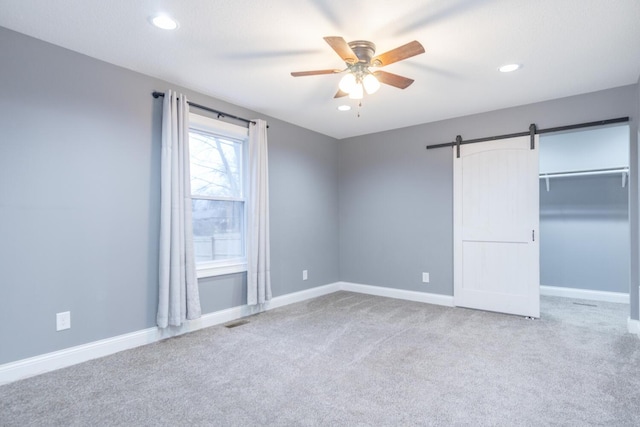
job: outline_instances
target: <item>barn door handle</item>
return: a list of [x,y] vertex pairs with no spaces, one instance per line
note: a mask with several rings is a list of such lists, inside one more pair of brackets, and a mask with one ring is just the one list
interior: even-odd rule
[[535,242],[535,230],[532,230],[532,241]]

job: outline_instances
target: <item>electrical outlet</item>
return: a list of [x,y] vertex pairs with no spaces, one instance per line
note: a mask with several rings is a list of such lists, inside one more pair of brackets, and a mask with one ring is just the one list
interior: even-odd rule
[[308,278],[308,270],[303,270],[302,275],[302,280],[307,280]]
[[56,314],[56,331],[67,330],[65,329],[70,329],[71,326],[70,321],[70,313],[68,310],[67,312],[63,312],[59,313]]
[[422,279],[423,283],[429,283],[430,279],[429,273],[427,272],[423,272],[422,275]]

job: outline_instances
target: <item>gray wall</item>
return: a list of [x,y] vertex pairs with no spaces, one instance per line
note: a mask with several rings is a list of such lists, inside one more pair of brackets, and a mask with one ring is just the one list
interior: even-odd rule
[[[450,142],[459,134],[465,139],[526,131],[532,122],[542,129],[559,126],[625,116],[631,116],[631,145],[633,150],[637,145],[637,123],[638,85],[631,85],[603,91],[437,122],[342,140],[340,144],[339,172],[340,176],[340,278],[345,281],[449,295],[453,295],[452,216],[452,150],[448,148],[425,150],[426,145]],[[637,276],[631,294],[631,317],[638,319],[638,291]],[[420,274],[424,271],[431,272],[431,284],[422,284]],[[635,199],[632,209],[637,211],[637,187],[634,183]],[[632,264],[637,268],[638,258],[632,257]],[[637,168],[637,162],[630,167]]]
[[629,124],[617,124],[600,127],[592,127],[569,131],[550,133],[540,135],[539,164],[539,173],[546,173],[580,171],[629,167]]
[[[157,266],[161,101],[151,98],[151,91],[173,89],[183,91],[192,101],[245,117],[257,118],[261,116],[245,109],[0,28],[0,131],[0,364],[155,326],[157,298]],[[338,281],[338,263],[337,140],[267,117],[269,123],[272,260],[273,292],[276,296]],[[245,273],[200,280],[201,303],[205,313],[246,303]],[[71,310],[71,330],[55,332],[55,313]],[[309,281],[302,282],[301,270],[309,269]]]
[[546,192],[546,183],[540,179],[540,285],[629,293],[629,258],[628,186],[623,188],[620,175],[600,175],[599,176],[569,177],[550,180],[550,192]]
[[640,127],[638,123],[640,119],[640,75],[636,87],[636,97],[634,117],[636,121],[632,121],[630,128],[630,168],[629,191],[629,215],[630,237],[630,283],[631,305],[631,318],[638,320],[640,317],[640,245],[640,188],[639,184],[640,178],[640,154],[638,149],[640,142]]

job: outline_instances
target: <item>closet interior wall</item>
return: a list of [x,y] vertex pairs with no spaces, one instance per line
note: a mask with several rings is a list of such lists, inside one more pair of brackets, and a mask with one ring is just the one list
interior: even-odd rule
[[629,140],[629,125],[622,125],[540,136],[540,285],[622,293],[629,293],[629,196],[628,192]]

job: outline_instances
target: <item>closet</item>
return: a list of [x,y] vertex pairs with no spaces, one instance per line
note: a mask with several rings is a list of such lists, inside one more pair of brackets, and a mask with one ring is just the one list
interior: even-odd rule
[[595,291],[606,299],[624,301],[624,294],[629,294],[629,199],[628,188],[629,154],[629,126],[620,125],[541,135],[539,156],[540,176],[540,280],[542,294],[566,290],[568,295],[579,296],[581,290]]

